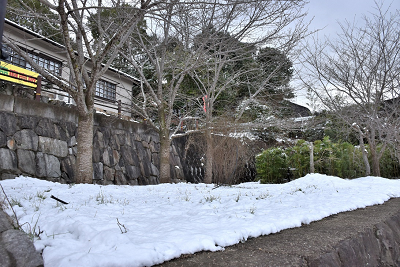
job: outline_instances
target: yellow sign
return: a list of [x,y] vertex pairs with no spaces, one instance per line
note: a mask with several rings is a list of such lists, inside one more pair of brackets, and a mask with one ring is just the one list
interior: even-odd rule
[[40,74],[16,66],[2,61],[0,61],[0,79],[9,81],[27,86],[35,88],[37,87],[37,78]]

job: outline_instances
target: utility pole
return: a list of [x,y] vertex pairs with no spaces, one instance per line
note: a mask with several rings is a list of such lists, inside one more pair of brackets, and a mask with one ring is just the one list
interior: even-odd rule
[[7,4],[7,0],[0,0],[0,59],[7,59],[9,55],[8,54],[5,49],[3,49],[2,41],[3,35],[4,25],[6,9]]

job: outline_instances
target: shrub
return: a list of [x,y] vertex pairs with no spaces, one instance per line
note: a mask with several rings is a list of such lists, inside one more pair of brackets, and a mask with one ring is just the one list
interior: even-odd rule
[[286,160],[286,155],[284,150],[280,148],[273,148],[266,150],[256,157],[257,179],[264,183],[281,183],[286,176],[287,163]]
[[[299,140],[295,146],[284,149],[282,148],[273,148],[263,151],[256,159],[257,178],[263,183],[281,183],[285,181],[289,167],[292,171],[293,178],[298,178],[303,176],[310,172],[310,149],[309,144],[303,140]],[[357,178],[365,175],[365,168],[360,148],[347,142],[341,142],[333,143],[328,136],[321,140],[314,141],[314,162],[315,172],[345,178]],[[383,155],[380,162],[382,177],[391,178],[400,176],[400,170],[399,163],[391,151],[387,149]],[[365,149],[369,150],[368,145]]]

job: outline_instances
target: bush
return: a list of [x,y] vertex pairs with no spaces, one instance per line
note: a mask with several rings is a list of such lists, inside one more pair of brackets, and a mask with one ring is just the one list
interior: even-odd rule
[[287,167],[286,157],[287,157],[284,150],[280,148],[273,148],[266,150],[256,157],[256,161],[257,177],[262,183],[282,183],[286,175],[285,171]]
[[[282,148],[273,148],[266,150],[256,158],[257,179],[264,183],[283,183],[288,174],[288,169],[292,169],[292,174],[295,179],[303,176],[310,172],[310,143],[300,139],[295,146],[284,149]],[[314,162],[315,172],[345,178],[355,178],[365,176],[365,168],[360,148],[347,142],[341,142],[333,143],[328,136],[321,140],[314,141]],[[381,159],[380,164],[382,177],[390,178],[399,177],[400,173],[399,164],[395,157],[390,150],[386,150]],[[368,145],[365,149],[369,150]]]

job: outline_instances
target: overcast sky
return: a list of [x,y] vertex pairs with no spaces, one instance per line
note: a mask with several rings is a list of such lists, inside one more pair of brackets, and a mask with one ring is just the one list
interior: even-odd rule
[[[376,6],[374,0],[307,0],[310,2],[306,7],[309,19],[314,18],[309,28],[311,30],[322,29],[318,34],[320,38],[325,35],[335,37],[337,33],[340,33],[340,28],[337,22],[343,22],[347,20],[350,22],[356,21],[356,22],[361,20],[364,14],[368,16],[372,13],[376,13]],[[391,10],[400,10],[400,0],[385,0],[384,3],[385,10],[391,4]],[[305,105],[306,101],[304,94],[298,96],[295,102],[302,105]]]

